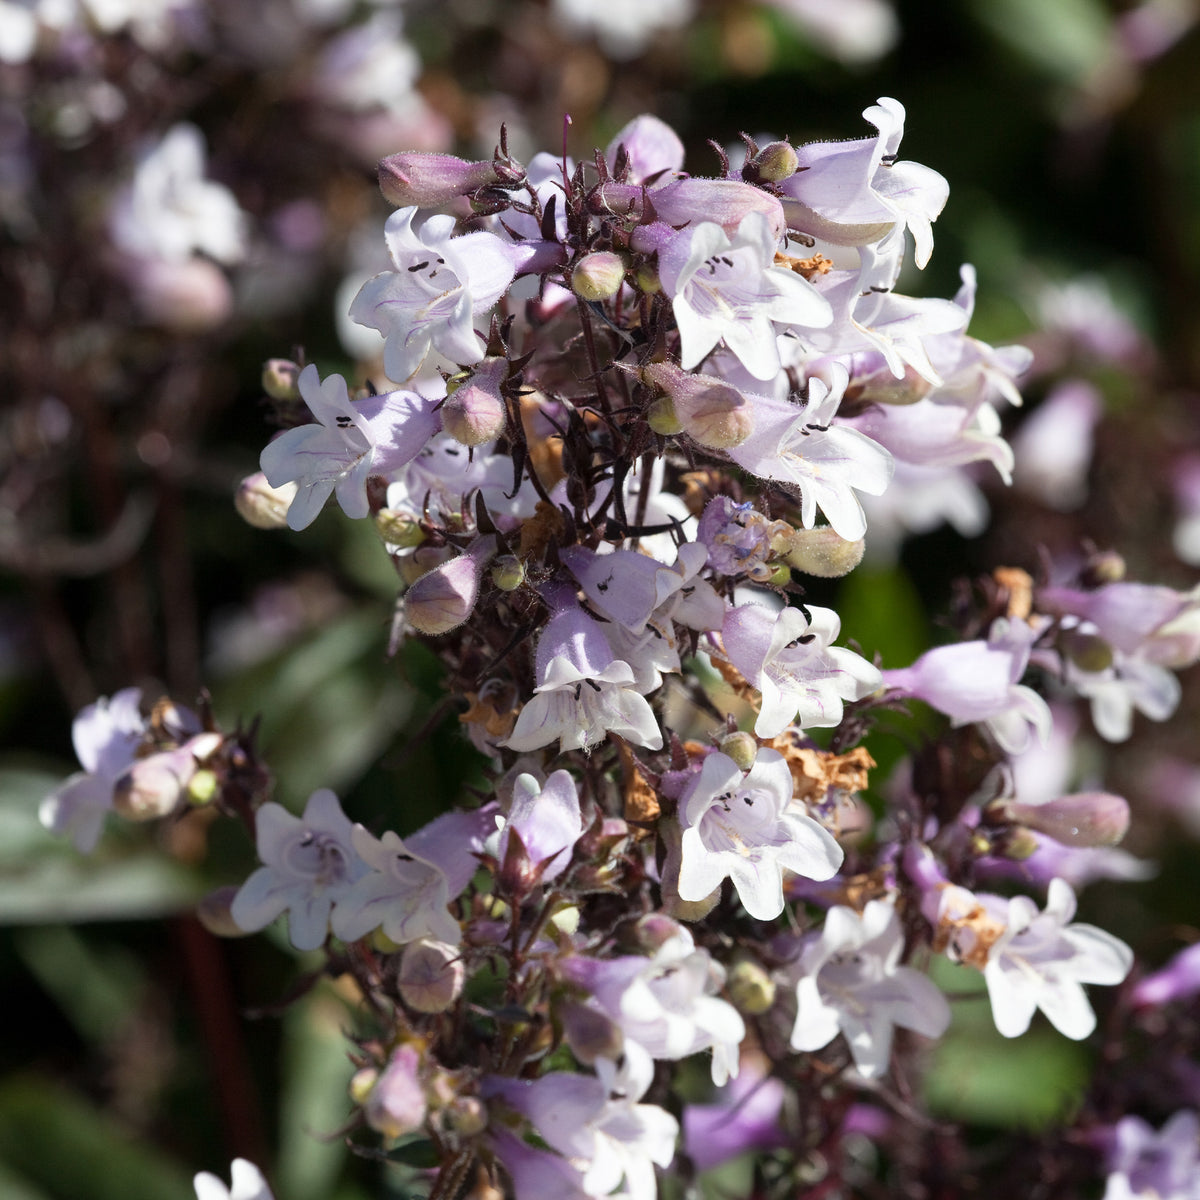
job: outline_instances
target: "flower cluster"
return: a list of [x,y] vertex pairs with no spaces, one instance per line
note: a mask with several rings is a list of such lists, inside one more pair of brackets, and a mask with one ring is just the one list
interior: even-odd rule
[[[441,661],[466,734],[490,767],[490,795],[403,834],[352,823],[332,790],[317,790],[299,816],[232,773],[212,722],[162,705],[147,723],[130,691],[79,715],[76,741],[84,770],[46,801],[44,820],[90,849],[107,809],[163,816],[200,795],[252,824],[261,865],[206,915],[215,928],[253,933],[286,914],[289,941],[350,973],[371,1011],[355,1049],[354,1136],[427,1143],[437,1164],[436,1196],[455,1197],[472,1177],[483,1195],[651,1198],[677,1155],[698,1171],[749,1148],[777,1152],[790,1167],[820,1153],[843,1183],[842,1139],[856,1121],[881,1129],[908,1118],[902,1099],[883,1110],[886,1081],[947,1030],[951,1008],[931,969],[978,971],[1001,1036],[1024,1035],[1039,1009],[1066,1038],[1084,1040],[1097,1026],[1087,985],[1116,987],[1131,973],[1132,951],[1114,935],[1075,920],[1075,885],[1115,868],[1129,807],[1106,791],[1039,794],[1021,767],[1053,736],[1056,706],[1086,698],[1103,738],[1127,737],[1135,711],[1163,720],[1180,697],[1175,672],[1200,657],[1196,594],[1126,581],[1113,561],[1052,580],[998,569],[959,639],[900,666],[843,644],[839,614],[805,599],[805,586],[853,571],[871,534],[870,504],[908,473],[989,464],[1008,481],[1014,456],[999,427],[1030,353],[970,337],[976,278],[967,266],[955,299],[917,299],[896,291],[905,256],[925,267],[948,186],[935,170],[900,158],[905,109],[887,97],[863,113],[873,132],[852,141],[747,143],[744,165],[689,175],[678,136],[653,116],[638,117],[584,163],[542,153],[522,163],[502,136],[490,161],[406,151],[380,162],[388,267],[361,283],[348,316],[381,336],[386,386],[358,393],[314,364],[270,364],[271,395],[295,418],[265,448],[239,503],[256,525],[308,528],[332,494],[347,518],[372,521],[400,580],[393,639],[423,637]],[[863,740],[913,700],[950,718],[888,783],[883,821],[860,800],[875,764]],[[1108,1194],[1150,1186],[1152,1132],[1118,1125]],[[716,1105],[683,1104],[669,1063],[706,1054]],[[1179,996],[1184,968],[1120,1002],[1159,1005]],[[261,1176],[236,1162],[232,1196],[265,1195]],[[1162,1140],[1194,1140],[1194,1118],[1179,1116]],[[730,1111],[718,1147],[697,1134]],[[197,1194],[217,1196],[224,1185],[201,1175]],[[986,891],[1016,878],[1019,894]]]

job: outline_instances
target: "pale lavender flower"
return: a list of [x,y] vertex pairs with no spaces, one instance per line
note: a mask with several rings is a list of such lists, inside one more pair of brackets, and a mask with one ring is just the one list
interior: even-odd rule
[[718,495],[708,502],[700,519],[696,537],[708,549],[707,565],[716,573],[727,576],[745,575],[756,582],[763,582],[772,574],[768,562],[774,552],[771,539],[774,534],[788,535],[791,531],[787,523],[770,521],[749,502],[737,503],[727,496]]
[[133,762],[146,733],[146,722],[140,713],[141,689],[127,688],[116,693],[110,698],[102,697],[79,712],[73,721],[72,738],[77,758],[85,772],[73,775],[51,793],[39,806],[40,823],[55,834],[69,836],[78,852],[90,853],[98,842],[106,813],[112,809],[115,784]]
[[641,114],[630,121],[615,134],[606,149],[605,156],[610,168],[614,165],[618,147],[624,144],[632,182],[661,186],[671,181],[675,174],[682,170],[685,152],[683,144],[674,130],[659,118],[651,114]]
[[663,738],[648,702],[636,690],[634,669],[626,662],[615,657],[600,625],[572,603],[556,612],[547,623],[538,644],[535,663],[538,682],[533,696],[526,702],[519,715],[512,734],[504,744],[517,751],[532,750],[559,740],[561,750],[590,749],[612,732],[640,745],[658,750]]
[[568,978],[588,990],[597,1006],[620,1026],[628,1044],[633,1041],[656,1059],[679,1059],[713,1047],[713,1079],[720,1085],[737,1072],[737,1049],[745,1035],[745,1024],[736,1009],[715,995],[724,981],[724,971],[705,950],[696,948],[691,933],[681,927],[661,944],[652,957],[628,956],[607,960],[577,957],[564,961],[563,970]]
[[560,876],[569,864],[571,849],[582,834],[583,824],[575,781],[567,771],[559,770],[552,773],[542,786],[533,775],[519,774],[513,784],[511,802],[501,830],[497,853],[498,860],[503,864],[508,848],[510,830],[518,833],[532,866],[541,866],[540,878],[546,883]]
[[1109,645],[1127,655],[1136,655],[1144,662],[1178,670],[1192,664],[1200,655],[1200,586],[1184,593],[1168,587],[1120,580],[1089,591],[1063,587],[1046,587],[1038,590],[1037,601],[1042,610],[1053,614],[1078,617],[1092,625]]
[[368,516],[367,479],[373,475],[387,475],[408,463],[422,451],[441,425],[436,410],[439,399],[399,390],[351,403],[344,378],[331,374],[322,383],[315,365],[309,364],[297,379],[301,395],[318,422],[286,430],[266,446],[260,456],[260,467],[273,488],[295,481],[299,489],[288,510],[288,526],[296,531],[307,527],[317,516],[328,497],[336,491],[338,502],[348,517],[361,518]]
[[1026,1032],[1035,1011],[1040,1008],[1057,1030],[1076,1041],[1087,1037],[1095,1027],[1095,1016],[1082,987],[1084,983],[1116,985],[1126,977],[1133,962],[1132,951],[1123,942],[1095,926],[1070,922],[1077,908],[1073,889],[1062,879],[1051,880],[1045,909],[1040,914],[1034,901],[1021,895],[1005,901],[989,897],[996,909],[1006,904],[1004,930],[988,950],[984,973],[996,1027],[1004,1037],[1016,1037]]
[[697,366],[722,340],[756,379],[770,380],[781,370],[772,321],[807,328],[828,326],[833,316],[828,304],[810,283],[789,270],[773,266],[775,246],[767,219],[757,212],[746,215],[732,236],[712,222],[703,221],[680,230],[659,251],[659,269],[664,290],[671,299],[681,339],[681,364],[686,370]]
[[1189,998],[1200,992],[1200,943],[1196,943],[1178,952],[1163,968],[1146,976],[1137,983],[1132,992],[1132,999],[1135,1004],[1157,1006]]
[[225,265],[237,263],[245,254],[245,216],[229,189],[206,178],[204,137],[195,126],[183,123],[173,126],[158,143],[141,155],[132,183],[115,198],[109,220],[109,233],[119,252],[134,259],[153,260],[182,265],[199,252]]
[[885,96],[864,111],[863,117],[878,130],[877,136],[855,141],[811,143],[797,147],[800,170],[781,185],[791,226],[839,245],[860,245],[877,242],[907,226],[914,236],[917,266],[924,268],[933,250],[932,224],[948,199],[948,183],[939,173],[912,161],[898,161],[897,152],[904,132],[905,110],[899,102]]
[[781,1118],[786,1089],[782,1079],[763,1076],[761,1072],[743,1066],[737,1077],[721,1088],[711,1104],[689,1104],[684,1107],[682,1120],[685,1152],[699,1172],[709,1170],[734,1157],[750,1151],[770,1151],[788,1144]]
[[683,828],[678,893],[684,901],[701,901],[729,877],[746,911],[758,920],[772,920],[784,910],[783,871],[790,871],[809,879],[824,880],[836,874],[844,854],[829,832],[804,812],[792,806],[794,782],[785,758],[773,749],[760,749],[752,767],[745,775],[732,759],[717,751],[707,755],[700,770],[679,800],[679,813]]
[[263,865],[248,878],[234,898],[231,910],[233,922],[245,932],[259,931],[286,911],[289,915],[289,939],[300,950],[316,950],[325,940],[333,907],[366,872],[367,867],[356,852],[352,840],[352,827],[332,790],[321,789],[311,794],[302,817],[296,817],[277,803],[265,803],[256,814],[257,850]]
[[1133,714],[1135,710],[1155,721],[1165,721],[1175,712],[1181,696],[1181,686],[1177,677],[1165,667],[1136,655],[1129,655],[1114,649],[1112,665],[1098,671],[1086,671],[1070,660],[1065,660],[1062,668],[1067,684],[1080,696],[1090,700],[1092,720],[1097,732],[1106,740],[1114,743],[1126,740],[1132,732]]
[[654,1200],[657,1194],[654,1166],[667,1167],[674,1159],[678,1125],[674,1117],[656,1105],[637,1103],[653,1079],[653,1064],[648,1056],[634,1052],[626,1055],[620,1070],[603,1058],[596,1063],[597,1077],[554,1071],[533,1081],[493,1079],[491,1090],[528,1119],[538,1135],[582,1174],[579,1185],[588,1196],[606,1197],[620,1187],[619,1195],[635,1200]]
[[950,1021],[949,1005],[937,986],[915,969],[899,965],[905,941],[893,901],[871,900],[861,914],[845,906],[835,906],[828,911],[821,934],[808,940],[796,965],[797,1013],[791,1039],[793,1050],[814,1051],[825,1047],[839,1032],[844,1034],[859,1072],[870,1079],[887,1073],[894,1027],[908,1028],[933,1039],[942,1036]]
[[233,1160],[231,1168],[231,1183],[228,1189],[217,1176],[207,1172],[198,1173],[194,1178],[196,1200],[273,1200],[272,1193],[260,1170],[246,1159],[237,1158]]
[[405,839],[390,830],[377,839],[359,824],[353,828],[353,846],[366,868],[340,896],[332,917],[332,931],[344,941],[353,941],[378,928],[395,943],[404,944],[425,937],[456,946],[461,940],[461,927],[448,910],[449,903],[463,891],[477,867],[485,836],[494,825],[494,808],[488,806],[474,812],[449,811]]
[[494,305],[511,283],[515,273],[514,259],[503,239],[484,231],[454,237],[455,218],[441,215],[430,217],[418,231],[411,226],[418,209],[412,206],[395,211],[385,225],[385,235],[394,270],[378,274],[364,284],[351,304],[350,314],[355,322],[378,330],[385,335],[384,368],[390,378],[401,382],[409,379],[420,368],[431,348],[458,365],[470,365],[484,357],[484,346],[472,323]]
[[1010,753],[1019,754],[1027,747],[1031,728],[1044,740],[1048,735],[1053,720],[1045,700],[1030,688],[1019,683],[1029,661],[1033,631],[1022,622],[999,619],[993,624],[988,641],[977,640],[934,648],[920,657],[911,667],[882,672],[884,685],[904,695],[922,700],[950,717],[955,725],[977,722],[986,724],[1002,747]]
[[1195,1112],[1185,1109],[1175,1113],[1158,1132],[1137,1116],[1125,1116],[1116,1124],[1108,1157],[1109,1174],[1103,1200],[1200,1200],[1200,1123]]
[[844,700],[859,700],[876,690],[883,680],[878,669],[853,651],[830,644],[840,635],[840,620],[832,610],[808,605],[809,618],[798,608],[786,607],[775,614],[759,604],[750,603],[728,610],[722,628],[722,642],[732,664],[763,696],[754,732],[761,738],[775,738],[791,723],[803,728],[836,726],[842,720]]
[[894,468],[889,452],[857,428],[833,424],[849,378],[843,365],[834,363],[829,382],[814,376],[808,380],[808,397],[803,407],[765,397],[754,398],[754,429],[746,440],[726,451],[744,469],[757,476],[794,485],[800,489],[801,517],[805,529],[815,527],[818,508],[840,537],[851,542],[864,537],[867,522],[855,490],[878,496],[886,490]]

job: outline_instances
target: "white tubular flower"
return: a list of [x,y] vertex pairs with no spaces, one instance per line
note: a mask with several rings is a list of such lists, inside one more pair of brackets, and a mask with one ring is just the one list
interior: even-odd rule
[[761,605],[750,603],[728,610],[722,628],[722,642],[733,665],[762,695],[762,704],[754,731],[759,738],[775,738],[791,723],[803,728],[836,726],[843,717],[843,701],[861,699],[876,690],[883,680],[880,671],[852,650],[830,645],[840,634],[840,620],[833,610],[809,605],[810,621],[799,608],[787,607],[774,614]]
[[205,178],[205,152],[203,135],[195,126],[184,123],[173,126],[158,144],[141,155],[132,183],[116,198],[109,220],[110,236],[121,252],[135,259],[153,259],[182,265],[198,251],[227,266],[241,260],[245,252],[245,216],[228,188]]
[[352,827],[333,792],[322,788],[311,795],[302,817],[295,817],[279,804],[265,803],[256,814],[257,848],[263,866],[253,873],[234,897],[230,913],[235,924],[246,933],[264,928],[285,911],[289,913],[289,939],[298,950],[313,950],[323,945],[334,905],[368,869],[352,846]]
[[746,440],[726,451],[737,464],[758,477],[793,484],[800,489],[802,525],[813,529],[819,508],[841,539],[859,541],[866,532],[866,517],[855,490],[878,496],[886,490],[894,470],[891,453],[857,429],[833,423],[849,378],[844,365],[834,364],[830,384],[815,376],[808,381],[808,401],[804,406],[765,397],[754,398],[754,429]]
[[385,335],[384,368],[390,378],[400,383],[410,378],[422,365],[431,348],[459,365],[471,365],[484,357],[484,346],[474,329],[474,321],[494,305],[514,279],[514,262],[501,237],[482,231],[453,238],[455,219],[441,215],[430,217],[418,231],[411,228],[417,207],[406,207],[393,213],[384,227],[387,244],[395,269],[376,275],[364,284],[351,304],[350,315],[355,322],[376,329]]
[[751,374],[761,380],[773,379],[781,368],[772,321],[809,328],[828,326],[834,318],[830,306],[811,284],[791,271],[773,266],[775,249],[769,224],[764,214],[752,212],[743,218],[732,238],[714,222],[700,222],[677,233],[659,252],[659,268],[664,290],[671,300],[682,343],[681,365],[687,370],[696,366],[723,340]]
[[791,1038],[793,1050],[812,1051],[823,1048],[840,1032],[846,1036],[858,1072],[871,1079],[887,1072],[894,1028],[900,1025],[932,1038],[940,1037],[950,1022],[949,1004],[938,988],[918,970],[898,965],[905,939],[892,901],[872,900],[861,915],[848,907],[836,906],[829,910],[820,937],[808,942],[800,958],[797,985],[797,1015]]
[[773,750],[761,748],[751,769],[745,775],[732,759],[719,752],[710,753],[679,803],[683,828],[678,894],[685,901],[701,901],[727,878],[731,878],[746,912],[760,920],[772,920],[784,910],[783,871],[788,870],[810,879],[825,880],[835,874],[843,860],[843,851],[827,830],[803,813],[790,809],[795,784],[784,756]]
[[294,481],[299,488],[288,510],[287,523],[295,531],[311,525],[330,495],[336,493],[339,504],[348,517],[360,519],[368,515],[367,479],[373,475],[385,475],[407,464],[421,452],[440,427],[436,398],[427,398],[415,392],[397,391],[351,403],[344,378],[334,374],[321,381],[316,366],[310,363],[298,378],[299,392],[318,422],[286,430],[263,449],[259,463],[269,485],[277,488]]
[[1082,986],[1086,983],[1117,985],[1127,976],[1134,958],[1128,945],[1095,926],[1070,922],[1076,911],[1076,898],[1070,886],[1060,878],[1050,882],[1046,907],[1040,914],[1031,898],[1020,896],[1008,900],[1006,927],[989,949],[984,973],[996,1027],[1005,1038],[1024,1034],[1039,1007],[1057,1030],[1075,1041],[1086,1037],[1095,1029],[1095,1016]]
[[197,1200],[273,1200],[273,1195],[260,1170],[246,1159],[237,1158],[233,1160],[231,1168],[231,1184],[228,1188],[217,1176],[207,1172],[198,1173],[194,1178],[194,1186]]

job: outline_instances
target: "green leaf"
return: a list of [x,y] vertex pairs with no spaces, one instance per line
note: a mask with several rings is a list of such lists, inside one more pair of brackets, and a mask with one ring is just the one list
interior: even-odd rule
[[348,1056],[350,1045],[345,1032],[351,1024],[347,1009],[327,985],[315,990],[302,1002],[290,1007],[284,1021],[283,1078],[280,1114],[279,1194],[289,1200],[324,1200],[332,1194],[348,1153],[342,1137],[336,1135],[350,1115],[347,1089],[354,1068]]
[[126,1128],[63,1087],[26,1076],[13,1078],[0,1085],[0,1162],[41,1190],[48,1200],[195,1200],[190,1174],[137,1140]]

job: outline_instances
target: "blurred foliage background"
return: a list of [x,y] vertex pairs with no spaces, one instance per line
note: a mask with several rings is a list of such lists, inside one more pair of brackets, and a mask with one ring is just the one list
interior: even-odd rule
[[[1200,16],[1190,0],[913,0],[854,4],[704,0],[681,22],[665,0],[643,0],[641,16],[663,18],[641,41],[572,25],[562,13],[602,7],[517,0],[411,0],[396,6],[290,0],[161,4],[167,35],[147,35],[137,14],[107,29],[85,5],[71,30],[41,27],[23,59],[12,35],[33,0],[0,0],[0,380],[0,990],[0,1195],[16,1200],[183,1200],[195,1169],[226,1173],[235,1153],[264,1165],[281,1200],[353,1200],[402,1194],[375,1161],[350,1161],[337,1131],[346,1114],[348,1005],[326,982],[285,1006],[307,964],[279,937],[217,942],[188,913],[206,890],[245,879],[255,858],[246,838],[197,814],[160,829],[115,824],[87,859],[37,825],[37,803],[74,768],[69,720],[81,706],[128,685],[189,704],[203,685],[225,727],[261,717],[259,742],[281,802],[297,808],[318,785],[337,789],[354,819],[414,829],[483,777],[441,694],[436,660],[417,644],[385,659],[395,577],[372,529],[329,510],[304,535],[251,529],[230,500],[269,435],[259,381],[262,361],[300,348],[323,369],[370,377],[369,355],[340,338],[334,315],[344,277],[371,269],[387,208],[374,187],[373,158],[411,145],[488,156],[503,119],[518,157],[542,149],[585,155],[639,111],[655,112],[679,129],[694,173],[718,169],[708,138],[728,146],[740,131],[805,139],[865,136],[859,112],[884,94],[900,99],[909,112],[902,155],[938,169],[952,185],[930,268],[903,283],[914,295],[953,295],[962,261],[978,267],[981,300],[970,332],[994,344],[1027,339],[1040,354],[1017,427],[1064,375],[1086,378],[1105,400],[1082,501],[1065,511],[981,477],[993,520],[974,540],[943,526],[878,555],[828,595],[849,635],[896,667],[930,644],[958,579],[1002,563],[1038,570],[1040,546],[1117,548],[1135,578],[1187,587],[1198,579],[1171,539],[1187,512],[1172,479],[1200,442]],[[231,189],[250,220],[249,249],[203,312],[153,294],[115,255],[105,216],[145,145],[182,120],[204,132],[211,175]],[[1194,765],[1199,688],[1193,674],[1171,725],[1145,725],[1099,769],[1136,807],[1134,852],[1159,861],[1156,879],[1089,892],[1092,917],[1156,962],[1198,932],[1194,887],[1200,807],[1152,793],[1153,765],[1168,753]],[[980,1002],[965,1001],[934,1066],[928,1097],[936,1112],[994,1127],[1034,1128],[1067,1112],[1090,1070],[1086,1050],[1041,1028],[1017,1046],[1000,1043]],[[1135,329],[1136,354],[1071,340],[1047,318],[1046,291],[1083,280]],[[372,83],[370,51],[406,45],[378,70],[388,102],[341,94]]]

